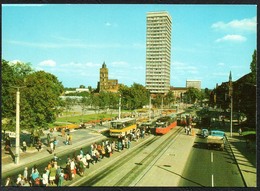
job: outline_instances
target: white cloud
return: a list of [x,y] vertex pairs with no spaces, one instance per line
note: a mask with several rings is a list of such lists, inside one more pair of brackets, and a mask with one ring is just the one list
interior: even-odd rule
[[225,64],[221,62],[216,65],[220,66],[224,66]]
[[61,64],[61,67],[65,69],[71,70],[72,67],[73,69],[74,70],[88,70],[90,68],[100,68],[101,66],[101,64],[96,64],[91,62],[83,63],[75,62],[71,62],[66,64]]
[[105,24],[108,28],[109,27],[112,25],[110,22],[106,22]]
[[23,63],[21,62],[23,61],[18,60],[13,60],[8,62],[11,64]]
[[243,42],[247,40],[247,38],[241,35],[227,35],[223,37],[216,40],[215,42],[221,42],[228,41],[239,42]]
[[233,29],[241,31],[249,31],[256,32],[256,26],[257,22],[256,21],[256,17],[252,17],[254,18],[247,18],[240,20],[233,20],[227,23],[220,21],[212,24],[211,28],[219,30],[233,30]]
[[116,23],[106,22],[105,25],[107,27],[117,27],[119,25]]
[[174,63],[173,61],[171,68],[173,75],[183,76],[194,75],[192,74],[197,74],[199,73],[198,68],[192,65],[181,62],[175,61]]
[[55,67],[56,66],[56,62],[52,60],[45,60],[41,62],[40,61],[39,66]]
[[20,41],[10,40],[12,41],[8,41],[8,43],[16,45],[28,47],[43,48],[51,48],[55,49],[60,48],[98,48],[102,49],[113,48],[122,48],[122,45],[117,43],[107,44],[90,44],[82,42],[76,42],[58,43],[41,42],[37,43],[31,42]]

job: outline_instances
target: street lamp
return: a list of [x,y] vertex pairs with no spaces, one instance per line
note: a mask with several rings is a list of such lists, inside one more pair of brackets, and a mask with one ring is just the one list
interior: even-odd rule
[[120,93],[119,102],[119,109],[118,118],[121,119],[121,95]]
[[230,98],[231,103],[230,116],[230,134],[232,138],[232,122],[233,118],[232,120],[233,116],[233,99],[231,95]]
[[21,87],[14,87],[12,88],[17,88],[16,97],[16,141],[15,158],[15,164],[19,164],[20,154],[20,93],[19,89],[22,88],[26,87],[27,86],[23,86]]

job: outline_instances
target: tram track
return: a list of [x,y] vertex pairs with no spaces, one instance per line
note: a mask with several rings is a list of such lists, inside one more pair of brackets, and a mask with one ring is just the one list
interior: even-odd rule
[[[151,145],[162,137],[156,136],[147,141],[143,144],[141,145],[129,152],[124,154],[124,156],[120,155],[119,159],[114,161],[110,164],[105,166],[105,168],[98,170],[100,171],[96,173],[92,173],[87,177],[83,177],[79,180],[70,185],[71,186],[94,186],[103,180],[116,174],[118,169],[122,168],[122,166],[130,161],[136,156],[144,151],[145,148]],[[137,176],[137,174],[141,174],[144,175],[147,171],[145,173],[145,171],[149,165],[153,165],[156,161],[154,162],[155,159],[158,160],[158,157],[162,156],[163,154],[167,149],[173,143],[175,138],[179,135],[182,129],[183,128],[180,128],[175,131],[161,144],[153,149],[153,151],[146,156],[140,163],[140,165],[134,166],[134,168],[121,177],[117,182],[112,185],[117,186],[129,186],[132,182]],[[107,185],[102,185],[105,186]]]
[[[151,169],[158,160],[166,151],[173,143],[175,141],[174,137],[175,139],[179,134],[181,132],[182,128],[180,128],[170,136],[161,144],[157,147],[150,153],[140,162],[143,165],[140,165],[135,168],[119,180],[115,185],[116,186],[128,186],[136,179],[136,175],[141,174],[142,174],[141,178],[132,185],[130,186],[132,186],[136,185],[149,170],[150,169]],[[153,157],[156,156],[158,157]]]

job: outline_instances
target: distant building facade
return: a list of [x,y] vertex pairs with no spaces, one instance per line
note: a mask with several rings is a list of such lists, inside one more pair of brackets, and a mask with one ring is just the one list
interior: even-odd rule
[[74,91],[72,90],[65,91],[65,94],[75,93],[88,92],[89,92],[89,89],[87,88],[76,88]]
[[170,89],[170,81],[171,49],[171,17],[168,12],[162,11],[164,12],[148,12],[146,20],[147,25],[146,40],[146,87],[150,92],[152,94],[163,94],[167,93]]
[[104,91],[109,92],[117,92],[119,88],[118,80],[116,79],[109,79],[108,76],[108,69],[105,63],[105,61],[102,65],[102,68],[100,68],[100,81],[98,83],[98,92]]
[[189,87],[198,88],[196,89],[201,90],[201,81],[199,80],[186,80],[186,88],[191,88]]
[[178,100],[182,99],[183,95],[187,92],[188,88],[184,87],[171,87],[170,89],[173,93],[174,97]]

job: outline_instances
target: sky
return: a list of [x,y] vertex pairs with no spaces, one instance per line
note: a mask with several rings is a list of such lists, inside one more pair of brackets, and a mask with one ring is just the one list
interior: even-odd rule
[[201,87],[212,89],[224,82],[228,81],[230,70],[232,74],[232,80],[235,81],[250,72],[250,65],[253,53],[257,46],[257,32],[256,25],[257,5],[209,5],[145,4],[120,4],[80,4],[76,5],[68,4],[43,4],[14,4],[10,5],[4,4],[2,8],[2,59],[12,62],[20,62],[31,63],[32,69],[41,70],[54,74],[65,87],[79,87],[80,85],[96,87],[99,80],[99,71],[104,61],[107,65],[110,79],[118,79],[118,83],[130,86],[134,83],[145,85],[146,51],[146,13],[157,11],[166,11],[170,14],[172,19],[171,54],[171,68],[170,85],[176,87],[186,87],[186,80],[201,80]]

